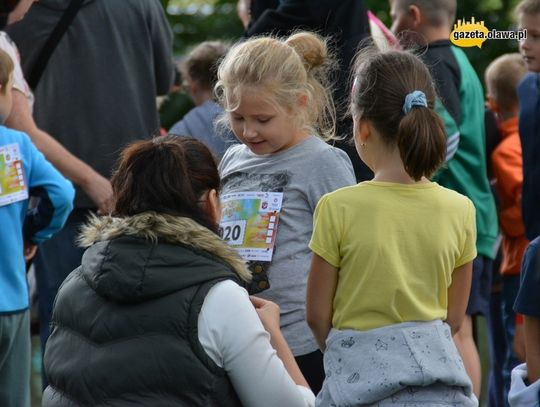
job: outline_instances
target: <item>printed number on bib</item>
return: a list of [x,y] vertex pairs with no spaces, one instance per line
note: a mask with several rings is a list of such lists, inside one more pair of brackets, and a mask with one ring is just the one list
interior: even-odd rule
[[239,220],[241,221],[222,222],[220,226],[220,230],[222,238],[225,241],[230,245],[240,245],[243,243],[246,225],[246,220]]
[[28,189],[26,183],[23,165],[19,147],[19,144],[9,144],[11,145],[0,146],[0,206],[4,206],[16,202],[28,199]]
[[226,194],[221,197],[222,212],[220,229],[223,240],[235,248],[246,261],[271,261],[275,242],[278,231],[279,218],[282,205],[283,193],[265,192],[254,192],[250,191]]

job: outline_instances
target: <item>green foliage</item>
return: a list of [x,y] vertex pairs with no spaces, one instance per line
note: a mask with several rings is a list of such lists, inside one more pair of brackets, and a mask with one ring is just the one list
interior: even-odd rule
[[[160,0],[166,10],[175,37],[174,50],[176,58],[181,58],[190,47],[202,41],[217,39],[235,40],[241,37],[243,30],[236,13],[236,6],[237,0]],[[477,21],[484,21],[489,29],[511,30],[516,28],[513,10],[519,0],[458,0],[457,17],[469,20],[474,16]],[[464,49],[481,79],[486,67],[495,57],[510,52],[517,52],[517,41],[503,40],[491,40],[485,42],[481,48],[470,48]],[[162,107],[161,112],[162,124],[167,128],[180,118],[188,110],[193,106],[186,94],[172,95]],[[390,27],[389,6],[388,0],[366,0],[369,8],[385,23]]]
[[[243,28],[236,14],[236,0],[160,0],[167,12],[168,19],[174,34],[174,51],[175,57],[178,61],[188,52],[189,48],[203,41],[221,39],[234,41],[240,38],[243,32]],[[161,123],[167,129],[184,115],[194,105],[185,93],[171,94],[160,109]]]

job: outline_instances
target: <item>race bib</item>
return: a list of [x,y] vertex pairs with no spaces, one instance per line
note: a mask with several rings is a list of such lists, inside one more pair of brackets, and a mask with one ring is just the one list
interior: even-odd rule
[[18,144],[12,144],[4,146],[0,146],[0,206],[4,206],[16,202],[28,199],[28,190],[25,178],[22,160]]
[[222,239],[237,250],[241,257],[248,261],[271,261],[277,232],[283,197],[283,193],[271,192],[239,192],[222,195],[221,199],[222,211],[221,215],[220,232]]

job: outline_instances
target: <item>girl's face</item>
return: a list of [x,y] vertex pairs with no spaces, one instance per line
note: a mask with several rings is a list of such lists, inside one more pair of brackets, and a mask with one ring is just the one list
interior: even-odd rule
[[244,89],[241,93],[241,102],[237,108],[229,113],[232,129],[238,139],[244,144],[255,154],[260,155],[276,153],[287,149],[295,145],[307,137],[308,133],[297,127],[294,117],[300,109],[306,108],[300,104],[291,109],[282,109],[269,102],[259,89]]

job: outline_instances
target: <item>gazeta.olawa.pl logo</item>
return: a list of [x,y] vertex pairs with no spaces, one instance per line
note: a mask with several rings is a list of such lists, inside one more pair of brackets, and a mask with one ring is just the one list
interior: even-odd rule
[[450,41],[455,45],[461,47],[476,47],[481,48],[483,43],[487,40],[515,40],[520,41],[527,38],[527,30],[509,31],[503,31],[494,29],[490,29],[485,26],[484,21],[477,22],[473,16],[470,21],[462,20],[458,20],[456,24],[454,24],[454,28],[450,35]]

